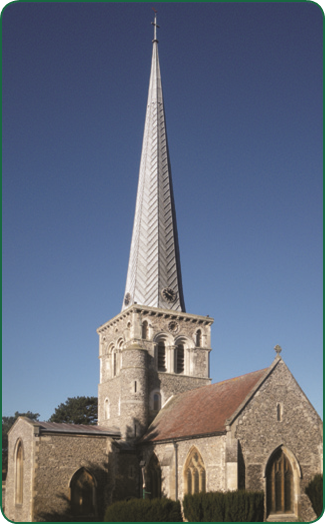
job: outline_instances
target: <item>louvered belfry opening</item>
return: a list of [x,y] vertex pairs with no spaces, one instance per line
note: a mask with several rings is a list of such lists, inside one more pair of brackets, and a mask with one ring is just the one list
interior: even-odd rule
[[181,344],[179,344],[176,349],[176,370],[175,370],[177,374],[181,374],[184,373],[184,346]]
[[159,342],[158,345],[157,349],[158,355],[157,354],[158,366],[158,371],[165,372],[166,370],[166,354],[165,343],[163,342]]

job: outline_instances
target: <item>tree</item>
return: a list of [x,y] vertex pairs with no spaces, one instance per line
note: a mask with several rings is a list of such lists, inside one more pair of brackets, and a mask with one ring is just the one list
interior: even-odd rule
[[27,417],[32,420],[37,421],[40,415],[37,413],[33,413],[29,411],[27,413],[23,413],[15,412],[14,416],[3,416],[2,419],[2,480],[4,481],[6,477],[7,473],[8,461],[8,433],[10,429],[18,418],[18,417],[23,416]]
[[59,405],[55,410],[54,414],[50,417],[49,422],[64,423],[76,424],[95,425],[97,424],[98,414],[98,401],[97,397],[79,397],[68,398],[66,402]]

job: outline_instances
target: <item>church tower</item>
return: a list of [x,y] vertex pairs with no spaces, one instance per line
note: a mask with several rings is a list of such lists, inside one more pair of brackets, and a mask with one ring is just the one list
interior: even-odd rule
[[159,60],[158,54],[157,23],[155,13],[152,59],[135,213],[126,284],[121,313],[97,329],[99,340],[100,378],[98,401],[98,424],[105,426],[120,428],[122,438],[131,439],[141,436],[164,404],[175,394],[209,384],[211,380],[209,376],[210,328],[214,319],[185,313],[175,208],[173,192]]

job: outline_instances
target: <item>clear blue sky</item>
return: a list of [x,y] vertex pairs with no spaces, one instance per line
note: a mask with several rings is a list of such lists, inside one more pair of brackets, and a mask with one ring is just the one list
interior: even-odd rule
[[[157,3],[159,50],[178,225],[185,301],[188,313],[213,316],[211,372],[213,383],[269,366],[275,357],[274,345],[281,344],[283,358],[317,411],[322,414],[323,383],[322,294],[322,10],[314,3]],[[10,3],[3,15],[3,415],[29,411],[38,412],[45,421],[68,396],[97,395],[99,372],[97,327],[121,312],[132,229],[151,60],[153,11],[150,3]]]

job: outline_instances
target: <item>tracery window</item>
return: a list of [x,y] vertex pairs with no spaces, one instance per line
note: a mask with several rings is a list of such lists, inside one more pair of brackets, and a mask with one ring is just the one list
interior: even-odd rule
[[166,371],[166,352],[165,343],[161,341],[158,344],[157,350],[158,356],[157,354],[158,366],[158,371]]
[[206,491],[206,475],[204,463],[202,458],[200,454],[196,448],[193,448],[188,457],[186,462],[184,475],[185,487],[185,493],[192,494]]
[[71,505],[72,511],[74,515],[93,515],[95,512],[95,484],[94,477],[84,468],[80,468],[74,475],[71,481],[70,487],[71,489]]
[[175,354],[175,372],[179,374],[184,373],[184,346],[181,344],[179,344],[176,349]]
[[280,448],[271,459],[267,472],[267,500],[268,514],[285,513],[293,513],[294,492],[293,471],[289,460],[282,450]]
[[16,459],[15,492],[15,500],[16,504],[22,504],[23,502],[23,448],[22,443],[23,442],[19,441],[16,452]]
[[150,499],[157,498],[161,498],[161,470],[158,459],[155,454],[153,454],[148,465],[146,478],[147,476],[146,490],[148,493]]

